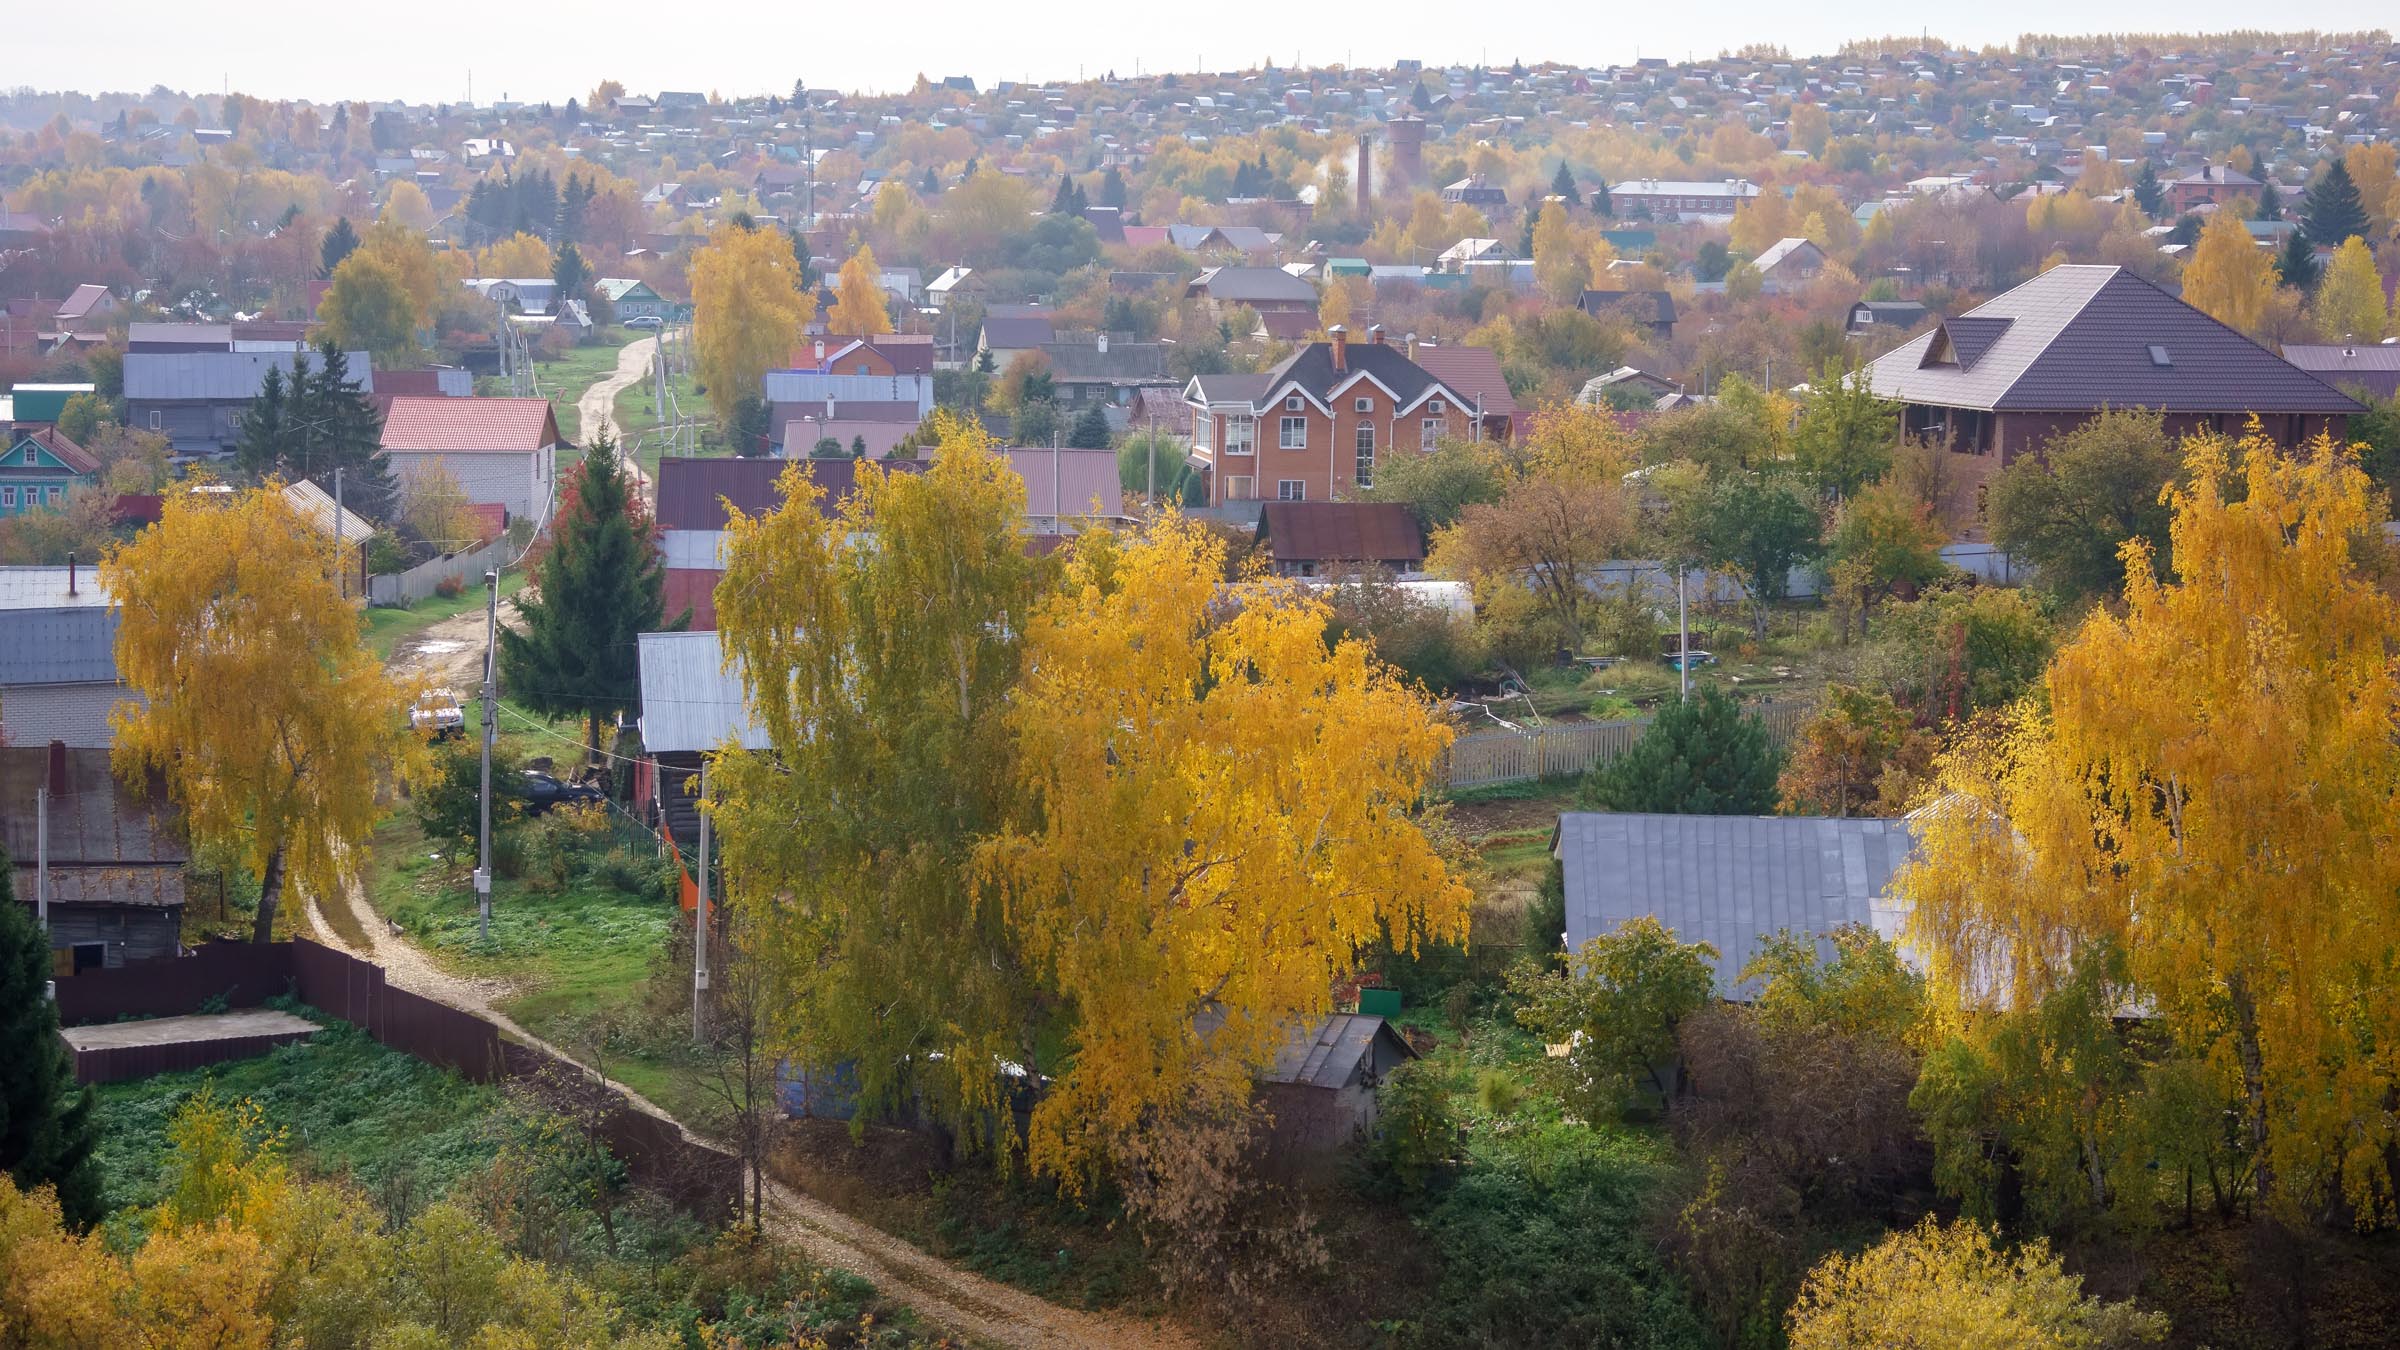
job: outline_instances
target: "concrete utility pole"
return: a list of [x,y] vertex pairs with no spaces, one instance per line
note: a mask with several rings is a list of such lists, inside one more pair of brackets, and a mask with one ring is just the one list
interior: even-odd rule
[[479,906],[479,938],[488,940],[491,911],[492,866],[491,853],[492,758],[496,737],[496,637],[497,571],[487,571],[487,647],[482,695],[483,730],[482,734],[479,842],[479,864],[474,873],[474,884]]
[[334,492],[333,497],[335,509],[333,521],[334,555],[337,584],[346,598],[347,592],[346,564],[343,559],[342,546],[343,541],[342,470],[338,465],[334,472]]
[[710,986],[709,946],[711,929],[710,855],[711,825],[707,804],[707,764],[704,758],[700,776],[700,794],[697,893],[694,943],[693,1037],[695,1045],[705,1045],[707,1038],[706,996]]
[[37,919],[44,932],[48,930],[49,879],[47,837],[48,768],[45,760],[44,779],[36,790],[36,848],[37,878],[36,883]]
[[1690,687],[1690,658],[1686,580],[1687,570],[1679,565],[1677,569],[1679,635],[1678,661],[1680,681],[1680,699],[1688,702]]

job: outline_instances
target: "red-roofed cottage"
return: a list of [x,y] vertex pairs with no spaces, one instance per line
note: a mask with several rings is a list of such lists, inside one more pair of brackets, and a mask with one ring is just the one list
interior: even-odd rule
[[384,426],[382,448],[394,478],[403,483],[439,468],[454,476],[471,503],[505,506],[512,517],[546,523],[554,492],[556,452],[561,440],[550,403],[540,398],[463,398],[404,396],[394,400]]

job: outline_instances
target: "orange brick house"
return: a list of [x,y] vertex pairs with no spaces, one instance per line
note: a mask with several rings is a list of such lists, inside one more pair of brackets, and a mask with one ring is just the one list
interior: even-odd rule
[[1353,344],[1338,324],[1323,342],[1310,343],[1265,375],[1213,375],[1194,377],[1184,394],[1193,411],[1192,465],[1207,476],[1210,506],[1247,501],[1323,501],[1347,499],[1372,483],[1375,465],[1391,456],[1430,450],[1439,436],[1470,437],[1475,431],[1472,402],[1383,339],[1381,327],[1371,328],[1367,342]]

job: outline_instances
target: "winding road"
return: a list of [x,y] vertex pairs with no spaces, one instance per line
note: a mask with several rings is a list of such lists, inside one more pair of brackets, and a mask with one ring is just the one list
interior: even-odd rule
[[[588,447],[596,436],[604,432],[615,435],[614,403],[621,392],[649,376],[659,339],[654,334],[629,343],[621,349],[616,369],[587,388],[577,401],[577,443]],[[654,511],[656,506],[654,485],[632,456],[624,453],[620,444],[621,458],[637,481],[643,499]]]

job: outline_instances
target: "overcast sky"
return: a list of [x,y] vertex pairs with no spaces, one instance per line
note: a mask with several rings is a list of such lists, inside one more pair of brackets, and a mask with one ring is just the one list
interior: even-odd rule
[[[1681,59],[1751,42],[1777,42],[1799,55],[1827,51],[1856,36],[1920,30],[1930,16],[1925,4],[1875,0],[1817,6],[1737,0],[1623,6],[1549,3],[1480,6],[1449,0],[1391,0],[1366,7],[1274,4],[1248,0],[1172,6],[1109,0],[1051,0],[1019,5],[930,0],[884,5],[662,4],[654,0],[409,5],[243,0],[229,5],[177,0],[21,1],[8,21],[6,80],[48,90],[233,89],[268,98],[455,100],[475,100],[564,101],[611,77],[635,91],[787,92],[797,77],[816,87],[889,92],[925,75],[967,74],[979,81],[1253,66],[1269,56],[1279,64],[1553,60],[1593,64],[1650,55]],[[2139,30],[2217,31],[2263,25],[2345,31],[2390,24],[2396,9],[2371,0],[2286,0],[2266,8],[2239,0],[2187,0],[2175,5],[2108,0],[2027,0],[1940,14],[1935,34],[1958,44],[2012,41],[2019,33]]]

